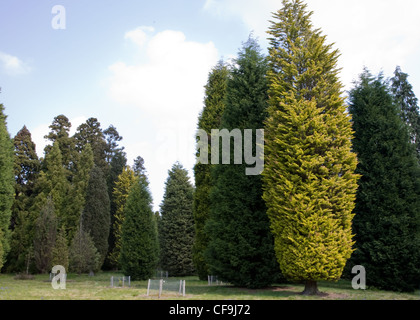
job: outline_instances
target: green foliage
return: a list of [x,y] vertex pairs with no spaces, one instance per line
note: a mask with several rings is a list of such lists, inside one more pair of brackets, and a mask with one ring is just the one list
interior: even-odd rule
[[43,207],[36,221],[35,226],[35,231],[33,244],[35,263],[37,268],[40,273],[47,273],[51,269],[52,265],[53,253],[53,249],[55,244],[57,231],[57,219],[55,214],[54,204],[50,196],[46,203]]
[[352,115],[355,132],[353,143],[359,159],[357,171],[362,177],[359,182],[355,209],[354,228],[357,249],[352,256],[352,264],[362,264],[367,270],[367,285],[398,291],[411,291],[418,288],[420,276],[420,240],[419,236],[420,188],[420,173],[414,145],[410,143],[410,132],[399,116],[399,106],[393,103],[393,98],[381,75],[375,78],[366,69],[351,92],[349,110]]
[[64,225],[59,229],[59,231],[57,234],[55,243],[53,248],[52,249],[52,260],[51,264],[52,266],[59,265],[63,266],[67,271],[69,267],[69,250],[67,238],[66,229]]
[[269,52],[270,70],[268,74],[270,83],[268,117],[265,128],[265,169],[263,173],[264,187],[264,195],[275,240],[275,250],[282,272],[288,279],[308,281],[331,280],[339,279],[347,260],[353,251],[352,230],[353,209],[358,176],[354,173],[357,163],[356,155],[351,150],[352,127],[342,95],[342,86],[338,79],[338,71],[337,66],[338,52],[325,43],[325,36],[311,26],[311,13],[306,10],[306,5],[300,0],[284,0],[282,9],[275,13],[269,32],[271,36]]
[[13,211],[11,227],[14,228],[14,222],[19,211],[28,210],[31,204],[31,196],[33,195],[35,182],[40,170],[40,162],[36,153],[35,145],[31,138],[31,134],[25,125],[16,135],[13,140],[14,148],[14,164],[15,188],[15,198],[13,206]]
[[86,195],[90,177],[90,174],[94,166],[93,153],[90,144],[84,146],[79,158],[80,160],[74,165],[75,169],[73,180],[69,192],[68,200],[69,198],[70,200],[67,204],[67,214],[62,224],[66,226],[68,239],[73,239],[74,235],[79,224],[81,215],[83,211],[86,201]]
[[139,156],[134,159],[133,170],[137,176],[145,175],[146,174],[146,170],[144,164],[144,159],[140,156]]
[[[233,165],[234,147],[231,143],[231,165],[216,165],[212,167],[212,175],[214,186],[211,191],[210,216],[207,222],[206,229],[210,239],[206,252],[207,261],[211,274],[215,274],[222,280],[238,286],[253,288],[265,287],[275,281],[279,268],[274,253],[274,241],[270,231],[268,218],[266,214],[266,207],[262,197],[262,185],[261,176],[246,176],[245,171],[245,163],[241,165]],[[250,38],[243,46],[236,61],[236,66],[231,72],[231,77],[227,83],[226,104],[221,123],[221,127],[230,131],[236,128],[247,129],[261,129],[266,115],[268,82],[266,76],[267,64],[256,41]],[[257,151],[254,146],[253,155]]]
[[[207,264],[204,258],[204,252],[207,246],[208,240],[208,236],[205,230],[205,225],[209,215],[210,203],[209,196],[212,184],[210,175],[211,165],[197,163],[194,167],[195,189],[193,201],[193,211],[195,227],[195,237],[193,247],[193,262],[198,275],[201,280],[206,280],[209,273]],[[227,81],[229,74],[227,66],[221,61],[218,63],[209,74],[207,83],[205,87],[205,97],[204,101],[205,105],[198,122],[198,128],[206,131],[210,137],[211,129],[216,129],[220,127],[221,117],[225,107],[225,98]],[[210,145],[208,151],[209,160],[211,156]]]
[[115,225],[116,219],[117,205],[113,193],[117,181],[119,176],[123,171],[126,166],[127,160],[124,152],[119,151],[112,154],[109,173],[107,178],[108,192],[110,200],[110,215],[111,219],[110,224],[111,224],[111,228],[108,241],[109,244],[107,256],[103,267],[110,269],[116,267],[116,260],[110,260],[111,255],[115,248],[117,239],[115,237],[115,233],[113,227]]
[[16,135],[13,140],[14,146],[14,159],[15,195],[12,210],[12,214],[10,223],[10,227],[12,231],[10,243],[10,251],[7,260],[7,271],[22,271],[25,267],[25,257],[33,241],[29,228],[31,222],[29,211],[33,203],[34,198],[35,182],[40,170],[40,162],[35,150],[35,145],[31,138],[31,134],[25,125]]
[[9,228],[11,215],[11,209],[13,204],[14,194],[14,171],[13,148],[13,144],[7,129],[6,115],[4,113],[4,106],[0,103],[0,249],[0,270],[2,268],[10,248],[10,232]]
[[76,141],[74,137],[70,137],[69,132],[70,134],[71,124],[68,118],[64,115],[60,115],[55,117],[52,123],[49,127],[51,131],[44,138],[50,141],[52,145],[47,145],[45,148],[45,153],[49,153],[52,147],[56,142],[58,143],[62,159],[62,165],[66,172],[66,177],[71,181],[75,169],[74,166],[78,161],[79,157],[79,154],[76,149],[75,146]]
[[107,129],[103,131],[104,138],[106,142],[105,154],[106,162],[110,164],[117,154],[118,155],[122,155],[124,154],[123,149],[124,151],[124,147],[119,147],[118,143],[123,139],[123,137],[119,135],[119,134],[116,128],[112,125],[110,125]]
[[101,261],[101,256],[95,246],[92,238],[89,233],[84,230],[82,222],[76,232],[69,249],[69,268],[70,272],[77,272],[78,274],[85,273],[89,273],[100,269]]
[[108,249],[108,239],[110,228],[110,204],[106,182],[102,170],[95,165],[91,171],[88,185],[86,193],[86,200],[84,209],[82,215],[82,220],[83,228],[92,238],[94,244],[100,256],[100,267],[102,266]]
[[14,221],[14,229],[12,232],[10,246],[11,248],[8,257],[6,272],[22,272],[26,267],[27,262],[26,257],[28,254],[31,255],[33,254],[32,250],[33,240],[33,233],[35,217],[31,212],[22,210],[17,212],[17,215]]
[[168,271],[171,276],[183,276],[193,274],[194,270],[192,259],[192,248],[194,240],[194,223],[192,210],[193,202],[193,188],[189,179],[187,170],[179,163],[175,163],[169,171],[167,179],[165,183],[165,191],[161,207],[161,220],[159,226],[159,231],[161,255],[161,268]]
[[[152,208],[152,198],[148,186],[147,178],[144,176],[136,177],[131,188],[126,202],[123,211],[124,218],[122,224],[120,264],[125,275],[129,275],[134,280],[146,280],[152,276],[157,266],[159,254],[159,245],[157,231],[156,220]],[[124,198],[125,191],[120,194]],[[127,170],[126,173],[131,174]]]
[[68,196],[70,188],[70,182],[66,179],[67,171],[63,166],[61,152],[59,148],[59,143],[55,142],[50,151],[46,154],[43,166],[44,170],[40,172],[39,176],[36,182],[35,188],[36,196],[34,203],[31,209],[32,212],[39,212],[46,202],[48,197],[51,197],[54,203],[56,215],[59,220],[60,226],[62,221],[65,221],[69,209],[68,205],[71,201]]
[[120,265],[119,261],[122,243],[122,226],[125,219],[124,210],[125,205],[131,189],[133,185],[137,182],[137,179],[134,171],[130,167],[126,166],[120,175],[119,175],[114,188],[113,197],[115,205],[115,213],[114,220],[112,226],[111,233],[112,231],[115,240],[113,248],[109,255],[110,264],[114,267],[119,267]]
[[418,100],[414,93],[411,85],[408,81],[408,74],[402,72],[400,67],[397,67],[394,73],[394,76],[391,80],[391,84],[390,89],[394,99],[394,101],[398,107],[400,116],[404,123],[406,123],[409,129],[410,140],[415,146],[418,158],[420,159],[420,116],[418,106]]
[[106,151],[108,150],[108,146],[105,140],[105,137],[98,119],[92,117],[78,127],[76,133],[74,134],[74,138],[76,142],[76,150],[82,151],[85,145],[90,144],[93,152],[95,165],[100,168],[103,172],[106,177],[109,169],[106,159]]
[[200,115],[198,123],[198,128],[207,131],[211,131],[211,129],[219,128],[225,107],[224,101],[226,92],[227,80],[229,76],[229,70],[225,63],[221,59],[209,74],[207,83],[205,86],[205,90],[204,107]]

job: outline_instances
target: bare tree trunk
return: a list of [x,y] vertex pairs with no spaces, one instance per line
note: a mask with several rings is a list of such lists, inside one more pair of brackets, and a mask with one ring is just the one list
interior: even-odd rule
[[305,281],[305,286],[304,291],[300,294],[310,296],[316,295],[320,295],[321,294],[319,290],[318,289],[317,282],[312,280],[309,280]]

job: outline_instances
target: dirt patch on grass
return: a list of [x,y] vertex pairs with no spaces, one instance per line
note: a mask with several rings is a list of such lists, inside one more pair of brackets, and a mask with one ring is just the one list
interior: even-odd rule
[[289,286],[274,286],[276,287],[272,287],[272,291],[276,292],[279,291],[292,291],[299,290],[298,288]]
[[349,298],[350,296],[346,294],[334,293],[326,293],[326,294],[325,298],[327,299],[338,300],[345,300]]
[[300,288],[289,286],[276,286],[271,288],[271,291],[276,292],[286,292],[292,294],[300,294],[301,290]]

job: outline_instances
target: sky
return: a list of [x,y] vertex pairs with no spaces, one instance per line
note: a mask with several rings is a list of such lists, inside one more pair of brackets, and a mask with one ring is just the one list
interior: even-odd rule
[[[281,0],[70,0],[0,0],[0,103],[4,104],[9,133],[13,137],[26,124],[36,144],[38,156],[42,157],[46,142],[43,137],[50,131],[48,127],[56,116],[64,113],[72,124],[72,133],[91,116],[97,118],[103,130],[113,124],[123,138],[121,145],[125,147],[129,165],[138,155],[144,158],[154,202],[154,209],[159,211],[168,171],[177,160],[189,171],[190,181],[194,183],[193,171],[197,122],[199,114],[203,107],[204,89],[208,74],[220,59],[233,59],[252,31],[265,54],[269,45],[266,33],[274,12],[282,8]],[[374,74],[382,72],[386,78],[391,77],[397,65],[407,74],[416,94],[420,98],[420,0],[307,0],[308,9],[313,11],[312,22],[340,52],[341,80],[345,90],[350,90],[365,66]]]

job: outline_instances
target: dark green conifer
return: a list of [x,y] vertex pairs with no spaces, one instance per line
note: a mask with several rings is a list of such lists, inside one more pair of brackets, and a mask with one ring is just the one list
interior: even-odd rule
[[12,209],[12,214],[10,226],[12,232],[10,245],[12,245],[8,256],[7,269],[8,273],[13,271],[20,272],[24,270],[26,266],[25,257],[27,256],[29,248],[32,246],[33,240],[29,231],[33,222],[30,213],[30,209],[33,204],[35,196],[35,183],[40,171],[40,161],[37,156],[34,142],[32,141],[31,134],[25,125],[16,135],[13,140],[14,144],[15,191],[15,197]]
[[72,241],[69,250],[69,268],[70,272],[75,272],[79,274],[84,273],[88,273],[96,271],[100,269],[101,259],[100,255],[98,251],[95,246],[92,238],[88,232],[84,230],[82,222],[80,223],[78,228]]
[[[195,268],[201,280],[206,280],[209,273],[208,267],[204,257],[204,252],[207,246],[208,240],[208,236],[205,230],[205,225],[209,216],[210,204],[209,196],[212,185],[211,176],[210,177],[211,164],[207,164],[197,163],[194,167],[195,188],[193,204],[193,211],[195,227],[195,237],[193,247],[193,259]],[[209,142],[212,129],[218,129],[220,126],[221,119],[225,106],[225,98],[227,81],[229,74],[228,68],[222,60],[218,63],[209,74],[207,83],[205,87],[205,92],[204,107],[200,115],[198,123],[198,128],[207,132]],[[207,155],[210,163],[211,151],[211,147],[209,143]]]
[[146,176],[140,176],[135,178],[124,206],[124,218],[122,222],[121,233],[121,249],[119,262],[125,275],[130,276],[135,280],[145,280],[150,278],[156,270],[159,258],[159,245],[155,215],[152,209],[152,198],[148,186],[148,182]]
[[420,240],[419,236],[420,208],[420,170],[415,153],[415,147],[410,142],[410,132],[399,116],[399,107],[395,104],[382,75],[374,78],[366,69],[350,93],[349,110],[352,115],[355,134],[353,142],[354,150],[358,154],[359,162],[357,171],[362,177],[359,182],[355,208],[354,227],[356,249],[350,263],[365,266],[367,285],[394,291],[411,291],[418,288],[420,276]]
[[3,104],[0,104],[0,271],[5,261],[10,248],[10,229],[9,229],[14,197],[14,171],[13,148],[13,143],[7,129],[6,115],[4,113],[4,108]]
[[169,171],[167,179],[165,183],[165,191],[160,211],[162,219],[159,225],[159,232],[161,256],[160,263],[162,269],[168,271],[171,276],[179,276],[192,275],[194,271],[192,259],[192,248],[194,240],[194,223],[192,210],[193,200],[193,188],[189,179],[187,170],[185,170],[181,164],[175,163]]
[[[246,175],[246,169],[247,165],[243,156],[241,165],[234,164],[234,155],[235,149],[232,142],[230,149],[230,165],[213,165],[212,170],[212,175],[214,186],[211,192],[210,217],[205,227],[210,239],[206,253],[207,261],[212,274],[216,275],[222,280],[238,286],[253,288],[265,287],[277,280],[279,269],[274,252],[274,241],[270,230],[270,226],[266,211],[266,206],[262,197],[262,182],[261,175]],[[251,142],[252,148],[252,156],[256,156],[256,131],[264,127],[263,123],[267,115],[268,97],[268,81],[266,77],[268,66],[256,40],[250,37],[241,50],[235,62],[236,67],[231,71],[231,77],[227,83],[226,104],[221,123],[221,128],[230,130],[239,129],[245,142],[245,130],[252,130]],[[244,144],[241,149],[244,153]]]
[[82,220],[83,230],[87,232],[92,238],[94,244],[100,255],[100,267],[103,263],[108,249],[108,238],[110,230],[110,204],[106,182],[102,170],[95,165],[91,171],[89,181],[87,188],[85,206],[82,215]]
[[411,142],[415,146],[418,158],[420,159],[420,115],[418,105],[418,100],[413,91],[413,87],[408,81],[408,74],[402,72],[401,68],[397,67],[394,73],[394,77],[391,80],[391,85],[390,87],[394,100],[400,111],[400,116],[404,123],[406,123],[409,129],[410,138]]
[[35,224],[35,228],[33,246],[35,263],[37,268],[40,273],[46,273],[50,270],[52,266],[53,254],[53,249],[55,245],[57,232],[57,219],[55,213],[54,204],[52,198],[48,197],[47,201],[41,210]]
[[57,234],[55,243],[53,248],[52,249],[52,260],[51,264],[52,266],[59,265],[63,266],[67,271],[69,267],[69,249],[66,231],[64,224],[59,230]]

